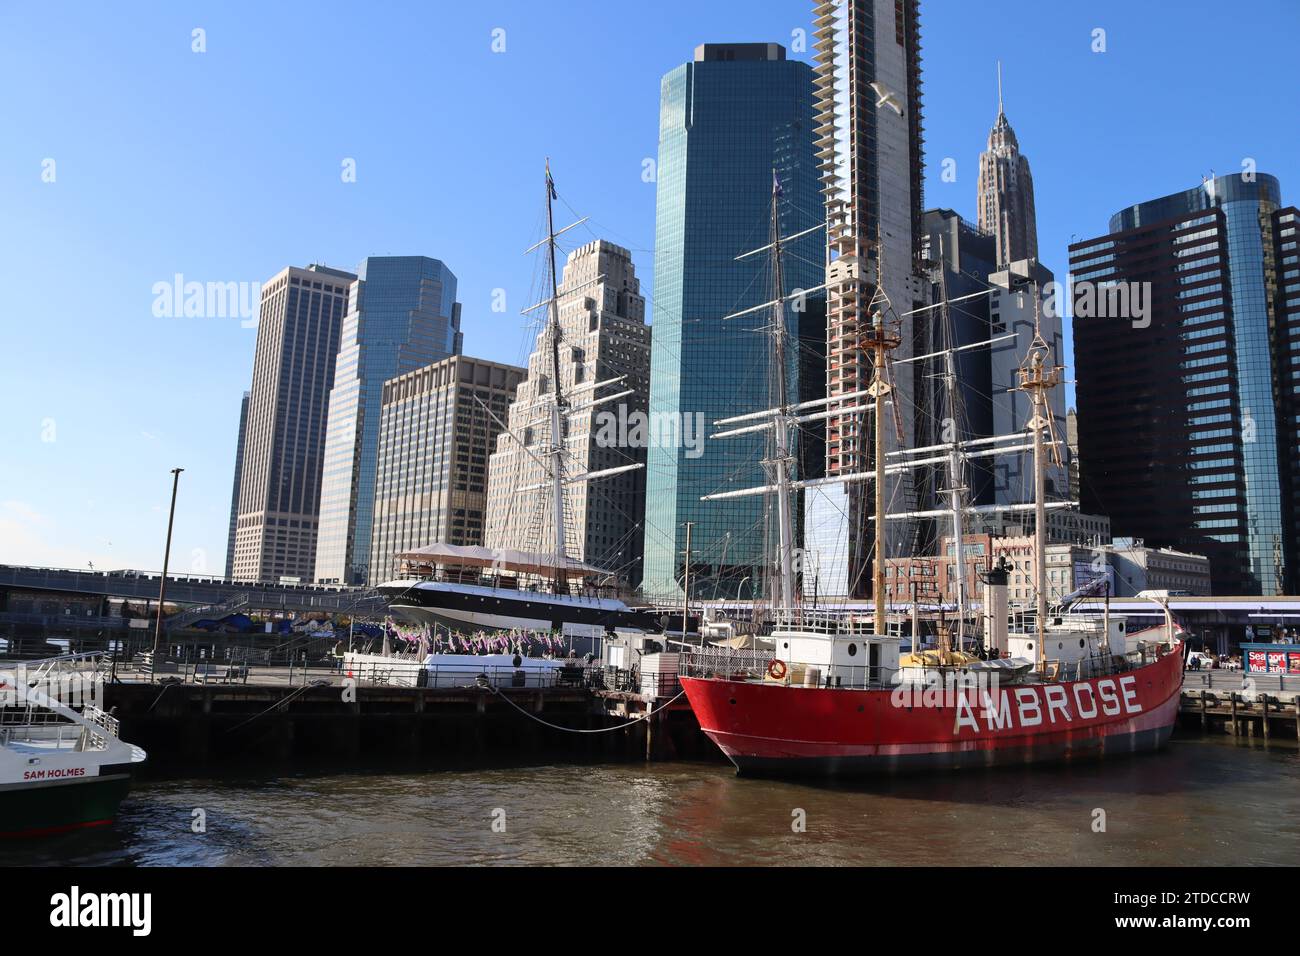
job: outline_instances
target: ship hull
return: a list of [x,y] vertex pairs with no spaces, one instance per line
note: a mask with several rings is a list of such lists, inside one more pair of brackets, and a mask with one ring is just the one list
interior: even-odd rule
[[108,826],[116,819],[120,805],[129,791],[130,777],[126,772],[57,783],[24,783],[0,785],[0,839],[16,839],[46,836],[76,830]]
[[1114,676],[1054,684],[1014,685],[987,692],[964,690],[929,702],[920,692],[800,688],[714,678],[682,677],[681,682],[703,730],[743,774],[762,775],[844,777],[1068,762],[1155,751],[1167,744],[1177,718],[1183,670],[1181,654],[1176,649],[1148,665]]
[[425,585],[411,586],[382,586],[378,589],[387,596],[393,611],[422,624],[432,624],[462,633],[491,632],[518,630],[560,630],[566,625],[580,625],[611,630],[617,627],[657,630],[661,628],[660,613],[649,609],[628,607],[620,602],[575,596],[559,597],[473,586]]

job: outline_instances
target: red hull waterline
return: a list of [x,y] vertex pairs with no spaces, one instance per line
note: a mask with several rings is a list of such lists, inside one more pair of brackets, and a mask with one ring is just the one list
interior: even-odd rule
[[1183,674],[1182,644],[1175,644],[1164,656],[1144,666],[1110,676],[1053,683],[1003,686],[991,692],[972,689],[954,692],[945,700],[928,701],[919,689],[913,697],[900,691],[803,688],[716,678],[682,677],[681,682],[701,727],[743,774],[848,776],[1060,762],[1160,750],[1168,741],[1177,717]]

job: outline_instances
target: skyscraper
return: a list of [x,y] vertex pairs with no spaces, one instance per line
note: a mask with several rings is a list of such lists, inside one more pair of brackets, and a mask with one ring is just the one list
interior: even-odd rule
[[240,501],[240,488],[242,476],[244,447],[250,399],[250,393],[246,391],[242,396],[236,452],[225,568],[225,575],[228,579],[233,576],[235,552],[236,532]]
[[[924,354],[999,338],[988,347],[969,350],[954,356],[962,406],[956,434],[961,441],[1024,432],[1032,413],[1031,400],[1016,388],[1018,370],[1033,341],[1036,325],[1058,364],[1064,364],[1063,324],[1059,305],[1043,300],[1035,310],[1035,292],[1046,298],[1052,292],[1053,274],[1033,260],[1020,260],[997,267],[997,241],[949,209],[926,212],[926,260],[930,265],[934,302],[949,301],[947,312],[953,327],[950,342],[943,333],[944,309],[934,308],[922,330]],[[974,505],[1003,506],[1032,503],[1034,487],[1031,450],[982,459],[971,459],[967,465],[968,500]],[[945,507],[946,465],[933,474],[918,472],[920,504],[930,508]],[[937,358],[922,365],[928,385],[923,385],[922,405],[943,410],[943,362]],[[934,416],[918,428],[918,441],[923,447],[945,442],[945,422]],[[1067,470],[1049,466],[1047,490],[1050,499],[1066,501],[1069,485]],[[1056,437],[1064,441],[1066,425],[1063,389],[1048,395]],[[981,523],[972,519],[972,529]]]
[[368,579],[381,405],[385,381],[459,353],[462,345],[456,276],[440,261],[424,257],[371,257],[362,263],[349,295],[348,312],[344,320],[329,408],[320,512],[320,538],[314,570],[314,579],[322,583],[365,584]]
[[263,286],[252,383],[246,416],[231,576],[244,581],[275,581],[283,577],[310,580],[315,566],[327,401],[333,381],[341,327],[353,274],[313,265],[307,269],[288,267]]
[[385,382],[382,396],[372,538],[369,565],[373,584],[395,577],[397,555],[433,544],[482,545],[484,541],[488,461],[518,386],[527,373],[521,368],[457,355]]
[[[665,74],[661,86],[650,411],[653,419],[691,425],[770,408],[770,337],[763,332],[771,311],[762,308],[730,320],[723,317],[759,307],[773,297],[767,255],[736,259],[768,242],[774,170],[780,189],[780,226],[783,237],[808,233],[786,245],[785,291],[820,288],[824,284],[822,243],[815,228],[826,216],[818,195],[820,174],[815,153],[814,74],[808,64],[787,60],[784,48],[775,44],[705,44],[696,49],[694,60]],[[644,589],[650,596],[677,596],[685,565],[685,524],[692,521],[692,594],[701,598],[759,593],[766,571],[767,502],[761,497],[704,503],[700,498],[723,490],[764,485],[765,438],[757,436],[706,444],[702,457],[687,447],[651,447],[648,459]],[[825,329],[823,303],[809,296],[802,311],[787,307],[790,339],[824,352]],[[824,366],[813,365],[815,380],[800,379],[809,363],[791,362],[788,394],[802,398],[823,393]]]
[[1199,187],[1127,208],[1111,218],[1109,234],[1070,246],[1078,385],[1078,439],[1084,509],[1110,514],[1115,533],[1210,556],[1216,594],[1277,594],[1295,586],[1296,546],[1300,533],[1295,485],[1297,372],[1300,337],[1300,271],[1297,267],[1295,208],[1281,208],[1279,183],[1273,176],[1246,174],[1208,179]]
[[[559,365],[562,389],[572,411],[567,417],[565,475],[567,480],[564,523],[568,555],[637,583],[641,575],[641,526],[645,509],[645,477],[643,468],[589,481],[572,480],[585,475],[645,463],[646,447],[622,441],[618,429],[602,433],[605,414],[629,422],[646,413],[649,392],[650,330],[645,323],[645,304],[629,250],[599,239],[569,253],[559,288]],[[552,341],[544,329],[529,360],[527,379],[520,384],[507,421],[511,434],[498,435],[488,468],[485,541],[488,547],[550,554],[555,537],[552,489],[542,465],[545,451],[538,447],[549,440],[549,422],[539,421],[539,399],[551,390]],[[627,392],[617,403],[594,404],[601,399]]]
[[[872,359],[861,343],[871,321],[870,304],[881,290],[888,298],[902,338],[894,359],[911,357],[929,319],[908,314],[925,305],[930,291],[921,261],[924,169],[918,0],[817,0],[815,8],[819,146],[827,221],[827,396],[840,398],[831,409],[855,407],[873,378]],[[874,532],[870,520],[871,495],[857,482],[808,492],[804,589],[823,595],[857,595],[869,590],[866,575]],[[826,430],[827,474],[857,475],[870,468],[874,421],[860,413],[829,418]],[[917,424],[925,418],[915,401],[925,385],[914,365],[897,376],[893,404],[900,414],[904,445],[914,446]],[[907,511],[915,504],[915,489],[909,476],[890,482],[888,496],[896,510]],[[914,551],[916,529],[889,526],[891,551]]]
[[1028,159],[1020,153],[1017,138],[1003,110],[1001,68],[999,63],[998,91],[999,95],[999,113],[989,136],[987,150],[981,154],[978,191],[978,223],[982,232],[995,238],[997,265],[1003,267],[1018,260],[1037,260],[1038,254],[1033,184]]

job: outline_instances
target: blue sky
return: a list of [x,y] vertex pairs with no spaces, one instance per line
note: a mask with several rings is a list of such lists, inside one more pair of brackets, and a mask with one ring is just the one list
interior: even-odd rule
[[[286,266],[318,261],[350,269],[367,255],[418,254],[443,258],[459,277],[467,354],[519,362],[528,340],[519,309],[531,303],[533,265],[520,254],[538,236],[542,158],[550,155],[561,191],[599,234],[631,248],[647,293],[651,288],[655,187],[642,181],[643,160],[656,155],[659,78],[707,40],[784,42],[811,23],[806,0],[699,0],[436,3],[22,3],[0,0],[0,271],[5,301],[0,316],[0,563],[159,568],[172,466],[183,466],[172,566],[222,572],[240,395],[249,385],[255,333],[236,318],[157,318],[152,287],[181,273],[187,281],[260,283]],[[1177,3],[922,0],[928,205],[950,207],[973,219],[978,157],[996,113],[995,62],[1004,61],[1007,112],[1034,171],[1041,258],[1063,278],[1069,241],[1104,233],[1109,216],[1123,206],[1193,186],[1206,174],[1238,172],[1247,156],[1281,179],[1285,202],[1300,203],[1300,104],[1293,69],[1300,5],[1291,0],[1260,0],[1240,9],[1198,0]],[[944,158],[957,160],[956,183],[939,180]],[[495,289],[506,289],[508,312],[491,311]],[[191,50],[196,27],[206,31],[206,53]],[[1096,28],[1106,30],[1106,52],[1090,49]],[[356,182],[342,182],[346,159],[356,160]],[[505,52],[492,50],[495,29],[504,29]]]

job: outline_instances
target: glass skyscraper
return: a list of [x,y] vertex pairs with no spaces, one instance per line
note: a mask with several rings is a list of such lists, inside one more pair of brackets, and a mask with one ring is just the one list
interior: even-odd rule
[[[813,68],[789,59],[777,44],[706,44],[697,49],[694,60],[669,72],[662,80],[651,364],[650,409],[653,422],[678,421],[684,430],[702,421],[712,434],[714,421],[771,407],[769,310],[723,321],[725,316],[769,302],[773,292],[768,256],[735,257],[767,245],[774,172],[781,187],[780,224],[784,237],[806,231],[825,221],[815,149]],[[702,456],[689,447],[650,447],[648,458],[644,590],[649,596],[677,596],[685,565],[685,522],[692,522],[692,596],[750,598],[764,583],[770,502],[763,497],[701,503],[701,496],[765,484],[766,441],[762,435],[704,443]],[[824,285],[824,237],[816,232],[789,243],[784,261],[786,292]],[[824,303],[811,297],[803,311],[787,310],[790,335],[821,355],[825,349]],[[824,364],[792,359],[787,381],[792,401],[824,393]]]
[[[1111,217],[1109,235],[1072,245],[1079,410],[1079,450],[1084,508],[1110,514],[1115,532],[1210,555],[1215,593],[1277,594],[1293,585],[1298,513],[1293,490],[1296,437],[1294,353],[1300,344],[1300,299],[1286,290],[1299,288],[1292,209],[1281,208],[1279,181],[1270,175],[1217,177],[1187,191],[1130,207]],[[1150,315],[1138,323],[1080,314],[1081,296],[1098,286],[1103,290],[1116,284],[1150,283]]]
[[385,381],[461,353],[462,341],[456,278],[441,261],[425,257],[372,257],[362,262],[350,291],[330,397],[325,445],[315,577],[319,583],[368,584],[383,389]]

